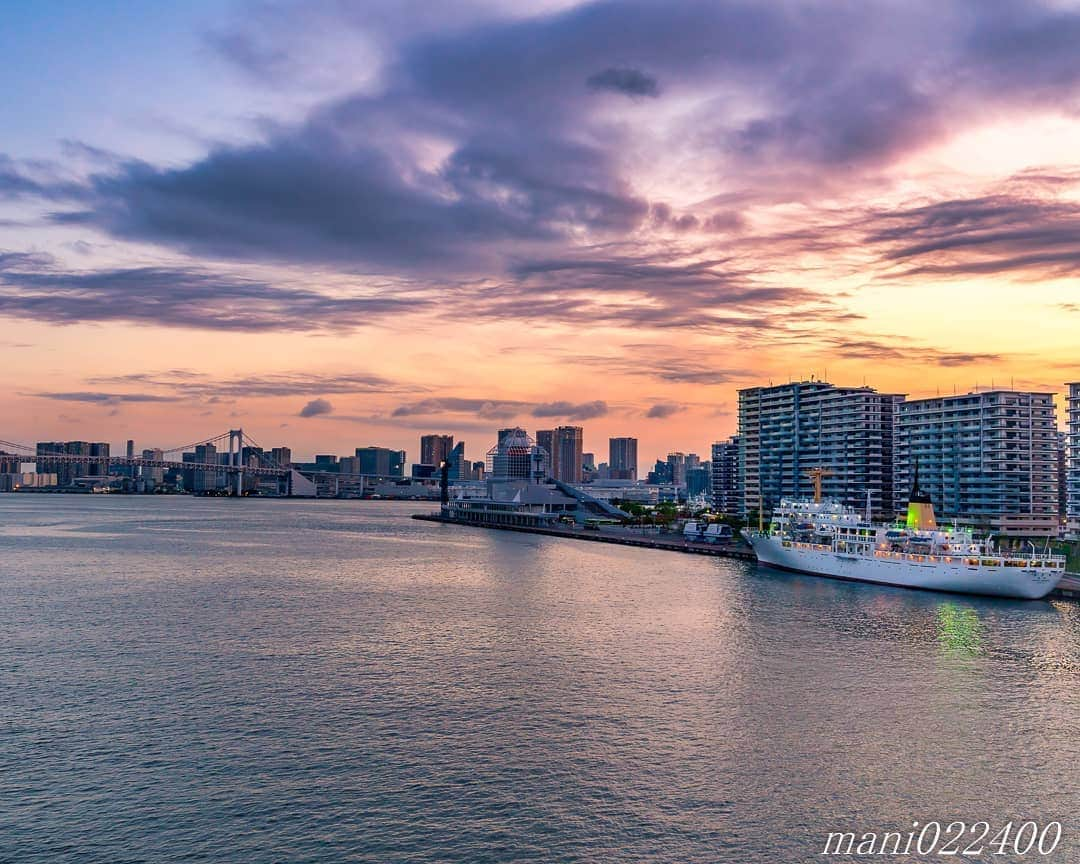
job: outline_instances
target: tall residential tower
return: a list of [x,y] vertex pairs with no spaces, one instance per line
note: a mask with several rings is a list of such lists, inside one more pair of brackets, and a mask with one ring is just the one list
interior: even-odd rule
[[636,481],[637,477],[638,454],[637,449],[638,442],[636,438],[630,437],[609,438],[609,474],[611,479]]
[[1056,535],[1058,528],[1057,428],[1052,393],[997,390],[906,401],[898,406],[894,447],[894,510],[901,512],[917,466],[921,488],[931,497],[938,518],[985,530],[1014,535]]
[[1067,523],[1069,532],[1074,535],[1080,534],[1080,382],[1068,383],[1067,414],[1068,418],[1067,437]]
[[583,431],[582,427],[572,426],[560,426],[553,429],[553,457],[552,476],[561,481],[569,483],[581,483],[583,478],[582,473]]
[[892,471],[893,422],[896,407],[903,402],[903,395],[880,393],[869,387],[844,388],[820,381],[806,381],[774,386],[748,388],[739,391],[739,486],[742,491],[741,516],[757,510],[760,503],[768,513],[785,497],[808,497],[814,492],[810,469],[823,469],[822,487],[824,496],[849,506],[865,508],[868,494],[873,516],[881,519],[892,515],[893,484]]

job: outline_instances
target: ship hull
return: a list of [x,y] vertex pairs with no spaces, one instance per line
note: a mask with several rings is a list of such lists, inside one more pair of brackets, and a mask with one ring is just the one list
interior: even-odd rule
[[876,558],[838,553],[834,551],[785,547],[780,538],[747,533],[747,538],[758,558],[759,563],[790,571],[843,580],[917,589],[1033,600],[1045,597],[1056,587],[1063,574],[1044,570],[1009,567],[973,567],[965,564],[921,563],[914,561]]

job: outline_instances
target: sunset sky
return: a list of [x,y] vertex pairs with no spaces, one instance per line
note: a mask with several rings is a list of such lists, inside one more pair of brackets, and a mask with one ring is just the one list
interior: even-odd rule
[[169,447],[241,425],[263,446],[290,445],[298,457],[374,444],[404,448],[414,461],[422,432],[453,432],[479,460],[501,426],[584,425],[586,448],[606,460],[608,435],[637,435],[642,465],[675,449],[707,455],[709,442],[734,433],[737,388],[812,376],[919,396],[994,384],[1057,391],[1080,372],[1080,3],[950,2],[464,2],[62,2],[5,4],[0,31],[0,359],[7,408],[0,438],[17,441],[84,439]]

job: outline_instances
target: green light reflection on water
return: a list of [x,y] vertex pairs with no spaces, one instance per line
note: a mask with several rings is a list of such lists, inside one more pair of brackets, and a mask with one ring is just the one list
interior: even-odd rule
[[981,648],[981,622],[975,610],[969,607],[962,607],[950,602],[940,604],[938,611],[938,642],[942,647],[958,653],[978,653]]

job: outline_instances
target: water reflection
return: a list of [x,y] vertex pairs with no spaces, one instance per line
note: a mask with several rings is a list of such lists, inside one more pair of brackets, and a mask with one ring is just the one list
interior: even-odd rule
[[[0,821],[0,848],[21,848],[20,862],[57,864],[59,849],[97,848],[100,860],[342,860],[484,862],[598,861],[766,864],[815,860],[828,829],[878,830],[911,819],[1068,819],[1079,794],[1080,605],[967,598],[798,576],[730,561],[413,522],[414,505],[196,500],[90,500],[92,496],[0,496],[0,523],[24,532],[37,526],[74,525],[92,537],[0,536],[0,591],[5,601],[0,653],[8,737],[0,742],[0,799],[24,805]],[[1074,833],[1057,857],[1077,861]]]
[[961,654],[972,654],[979,653],[981,646],[981,627],[979,617],[975,610],[969,607],[962,607],[952,602],[942,602],[938,609],[938,642],[944,649]]

